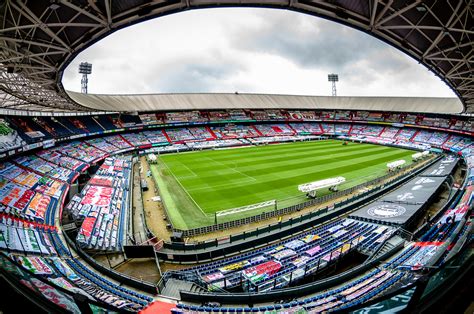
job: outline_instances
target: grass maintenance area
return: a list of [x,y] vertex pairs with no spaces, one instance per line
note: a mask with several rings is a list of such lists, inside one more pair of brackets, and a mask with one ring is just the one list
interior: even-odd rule
[[[149,165],[174,227],[185,230],[214,224],[214,213],[220,211],[277,199],[278,209],[304,202],[308,198],[296,188],[301,184],[340,176],[346,177],[346,182],[338,188],[343,190],[383,175],[387,173],[386,163],[402,159],[407,161],[406,165],[410,164],[413,151],[397,148],[369,144],[351,143],[345,146],[338,140],[322,140],[324,141],[301,142],[227,149],[211,150],[160,155],[158,163]],[[218,222],[228,221],[254,215],[275,208],[271,207],[252,210],[219,217]],[[327,188],[317,192],[318,196],[331,193]]]

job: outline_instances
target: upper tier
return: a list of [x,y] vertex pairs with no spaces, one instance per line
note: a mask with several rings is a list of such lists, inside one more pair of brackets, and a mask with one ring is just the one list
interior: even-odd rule
[[377,124],[400,127],[405,126],[419,128],[428,128],[458,134],[474,135],[474,118],[465,116],[458,116],[391,112],[324,110],[272,109],[259,110],[235,109],[227,110],[203,110],[160,112],[136,114],[110,114],[86,116],[60,116],[56,117],[44,116],[33,117],[27,116],[0,116],[0,158],[2,158],[41,147],[45,148],[53,146],[55,142],[80,138],[114,132],[176,126],[203,125],[213,125],[221,123],[280,122],[346,122]]

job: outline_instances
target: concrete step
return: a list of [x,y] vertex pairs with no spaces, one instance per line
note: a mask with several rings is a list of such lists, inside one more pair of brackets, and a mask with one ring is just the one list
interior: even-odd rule
[[161,294],[172,298],[180,299],[180,295],[179,292],[180,290],[191,291],[192,287],[195,286],[192,282],[189,282],[172,278],[168,280]]

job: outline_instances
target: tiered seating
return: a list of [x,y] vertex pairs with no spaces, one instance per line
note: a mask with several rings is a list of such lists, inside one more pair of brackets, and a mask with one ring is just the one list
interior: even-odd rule
[[222,288],[228,288],[242,284],[246,290],[266,291],[272,289],[287,286],[290,281],[295,281],[316,271],[323,268],[341,256],[363,244],[371,245],[387,232],[391,232],[390,228],[376,226],[347,219],[320,227],[314,230],[281,242],[275,245],[251,253],[206,265],[192,268],[189,270],[198,270],[204,282],[208,284],[209,289]]
[[230,116],[229,112],[225,111],[209,111],[208,113],[210,121],[217,121],[230,120]]
[[54,117],[37,117],[38,121],[44,121],[44,124],[49,126],[56,135],[54,136],[62,137],[74,135],[74,132],[72,131],[62,124]]
[[189,133],[193,135],[194,140],[200,140],[213,139],[212,135],[209,132],[205,127],[190,127],[189,129],[188,127]]
[[292,120],[311,121],[313,121],[317,119],[317,117],[314,111],[290,111],[288,112],[289,116],[289,119]]
[[120,136],[118,135],[112,135],[114,136],[109,136],[102,138],[106,141],[116,147],[121,149],[122,150],[132,149],[134,147],[130,144]]
[[338,120],[350,120],[352,116],[350,111],[336,111],[335,114],[335,119]]
[[444,128],[449,128],[449,119],[441,118],[435,118],[427,117],[423,117],[423,119],[420,123],[420,125],[430,126]]
[[17,148],[18,148],[26,144],[25,140],[23,140],[20,136],[17,131],[10,127],[9,123],[5,120],[4,119],[0,119],[0,153]]
[[245,143],[238,139],[228,139],[224,140],[217,140],[201,141],[189,142],[185,145],[192,149],[204,149],[209,148],[224,147],[228,147],[244,145]]
[[450,126],[451,129],[459,130],[463,130],[464,128],[464,124],[467,123],[463,120],[458,119],[454,120]]
[[167,123],[188,122],[206,122],[207,118],[202,116],[200,112],[198,111],[184,111],[182,112],[167,112],[166,115],[166,121]]
[[462,137],[460,136],[455,135],[451,135],[448,139],[443,145],[444,148],[449,149],[450,149],[460,141],[461,141]]
[[54,212],[58,204],[58,200],[65,191],[65,184],[50,179],[54,184],[49,185],[43,178],[33,173],[22,170],[9,163],[4,163],[0,172],[0,212],[13,214],[19,217],[44,223],[52,224]]
[[54,151],[62,154],[88,163],[92,163],[105,157],[107,153],[103,151],[91,146],[81,142],[71,142],[58,148],[51,149]]
[[171,140],[174,142],[190,141],[195,140],[195,138],[188,128],[178,128],[176,129],[167,129],[166,132]]
[[352,120],[360,120],[367,121],[370,113],[366,111],[357,111],[353,117],[352,116]]
[[472,146],[472,139],[463,137],[460,141],[451,146],[451,150],[457,152],[457,151],[461,151],[471,146]]
[[243,110],[233,109],[235,110],[229,110],[229,115],[231,120],[235,120],[239,121],[246,120],[251,120],[251,117],[247,115],[245,111]]
[[139,116],[135,115],[123,115],[123,114],[119,116],[115,122],[112,122],[120,128],[127,127],[131,127],[135,126],[142,125],[142,121],[140,120]]
[[50,134],[54,137],[59,137],[71,135],[71,134],[73,134],[63,127],[59,125],[55,125],[58,126],[58,132],[56,129],[53,125],[54,125],[54,122],[50,120],[49,121],[42,117],[34,117],[33,116],[32,121],[36,124],[43,130]]
[[403,117],[403,123],[412,124],[417,124],[417,123],[419,120],[418,116],[413,114],[405,114]]
[[86,163],[77,159],[62,155],[58,152],[53,150],[43,150],[35,154],[44,160],[49,161],[54,164],[58,165],[62,167],[70,169],[76,172],[81,172],[90,166]]
[[42,128],[31,119],[27,117],[8,117],[11,122],[11,126],[16,128],[19,133],[21,137],[22,135],[24,140],[30,143],[46,139],[52,138],[52,135]]
[[93,139],[85,140],[84,142],[91,146],[92,146],[110,154],[112,154],[121,149],[117,147],[112,144],[111,144],[104,139],[102,138],[97,138]]
[[335,124],[335,134],[340,135],[347,135],[349,132],[351,128],[351,125],[349,124]]
[[50,234],[56,232],[56,228],[51,226],[34,223],[4,214],[0,214],[0,248],[8,251],[24,253],[49,254],[57,254],[51,240]]
[[260,121],[265,120],[269,120],[269,115],[268,117],[267,111],[263,110],[252,110],[250,113],[254,120]]
[[368,121],[382,121],[384,120],[383,115],[382,113],[376,112],[370,112],[367,118]]
[[155,130],[151,131],[144,131],[142,132],[145,137],[147,138],[150,143],[155,144],[167,144],[169,143],[167,139],[164,135],[162,130]]
[[286,124],[264,124],[262,125],[256,125],[256,128],[265,136],[277,136],[294,135],[295,133],[293,129],[291,129],[291,127]]
[[416,135],[413,140],[415,142],[427,143],[432,134],[432,132],[428,131],[420,130]]
[[378,137],[378,136],[382,130],[382,126],[370,125],[353,125],[353,127],[351,133],[352,135],[365,136]]
[[105,131],[103,127],[102,129],[102,126],[98,124],[94,117],[90,116],[83,116],[82,118],[81,116],[81,121],[84,125],[86,129],[88,132],[86,133],[90,133],[101,132]]
[[401,119],[400,114],[394,113],[386,113],[385,116],[384,121],[388,122],[397,123],[401,122]]
[[112,121],[113,115],[99,115],[95,117],[96,121],[106,130],[113,130],[118,128]]
[[6,162],[0,165],[0,179],[1,183],[0,192],[2,196],[0,202],[3,205],[2,212],[11,213],[21,217],[49,224],[53,224],[54,214],[59,201],[67,189],[67,184],[47,177],[43,177],[31,171],[22,169],[11,163]]
[[143,146],[149,146],[152,144],[151,143],[147,137],[141,132],[137,132],[139,133],[132,133],[122,134],[122,137],[131,144],[136,147]]
[[296,313],[303,312],[319,313],[337,309],[342,310],[350,306],[356,305],[371,299],[383,292],[402,279],[406,275],[397,272],[377,269],[363,276],[356,280],[351,281],[337,288],[308,297],[286,303],[247,308],[238,307],[222,308],[215,308],[200,306],[191,306],[184,304],[178,304],[176,308],[171,311],[175,314],[180,313],[193,313],[216,312],[230,313],[252,312],[257,313],[278,312],[283,311],[286,313]]
[[[15,254],[10,257],[23,267],[22,268],[29,272],[37,275],[56,285],[73,293],[78,293],[86,296],[91,297],[113,306],[118,309],[130,311],[137,311],[154,299],[120,286],[95,273],[85,266],[78,260],[71,259],[67,255],[62,258],[51,256],[24,256]],[[71,304],[74,304],[71,299]]]
[[432,132],[428,142],[433,145],[440,146],[444,143],[449,136],[449,134],[448,133],[440,132]]
[[144,125],[149,125],[162,124],[163,122],[163,120],[162,119],[158,119],[157,115],[154,113],[150,113],[152,114],[139,114],[140,119]]
[[367,136],[378,137],[381,132],[383,128],[382,126],[374,125],[369,125],[364,129],[363,134]]
[[122,246],[124,218],[128,209],[131,166],[131,157],[112,157],[106,159],[95,175],[89,182],[80,195],[75,195],[72,199],[67,208],[76,220],[84,219],[76,240],[82,246],[90,249],[110,251],[122,251]]
[[380,137],[393,139],[400,130],[400,128],[390,127],[386,127],[380,136]]
[[319,118],[323,120],[333,120],[335,115],[335,111],[322,111],[321,113],[320,111],[320,116]]
[[407,142],[410,141],[410,140],[415,133],[416,131],[415,129],[405,128],[404,128],[400,130],[400,131],[396,136],[396,140]]
[[255,137],[259,135],[256,132],[252,127],[247,125],[242,125],[228,124],[224,126],[211,127],[211,129],[216,135],[219,139],[245,138],[250,137]]
[[86,126],[82,121],[82,119],[75,117],[56,117],[57,121],[63,125],[64,127],[68,129],[75,134],[85,134],[90,133]]
[[291,123],[290,125],[297,133],[298,134],[322,134],[322,132],[321,127],[319,123]]
[[[61,266],[68,274],[72,273],[74,285],[76,285],[97,299],[110,304],[120,309],[125,309],[133,311],[137,311],[153,300],[151,298],[123,287],[106,279],[83,265],[72,259],[65,259]],[[72,276],[70,274],[68,278]]]
[[271,120],[286,120],[287,118],[286,114],[283,111],[279,110],[266,110],[267,112],[268,118]]
[[16,163],[35,171],[43,175],[66,182],[72,182],[73,179],[77,177],[77,173],[67,168],[56,165],[41,158],[39,158],[33,155],[28,156],[24,156],[13,159]]
[[166,153],[177,152],[188,151],[189,149],[188,144],[176,144],[175,142],[175,144],[163,146],[159,146],[150,148],[143,151],[145,154],[154,153]]
[[335,134],[335,129],[334,124],[330,123],[332,124],[326,123],[321,123],[321,126],[324,131],[325,134]]

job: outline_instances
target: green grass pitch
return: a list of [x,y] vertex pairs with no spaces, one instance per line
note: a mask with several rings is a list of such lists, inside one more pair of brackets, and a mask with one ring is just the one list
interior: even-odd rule
[[[160,155],[157,165],[151,165],[151,169],[173,224],[175,228],[188,229],[214,224],[214,212],[276,199],[280,208],[304,202],[307,197],[296,188],[300,184],[340,176],[345,177],[347,181],[339,189],[345,189],[386,174],[386,163],[404,158],[410,164],[413,151],[369,144],[350,143],[344,147],[341,141],[331,140],[323,141],[301,142],[273,145]],[[232,220],[261,213],[262,209],[220,217],[218,221]],[[318,192],[318,195],[331,193],[327,190]]]

